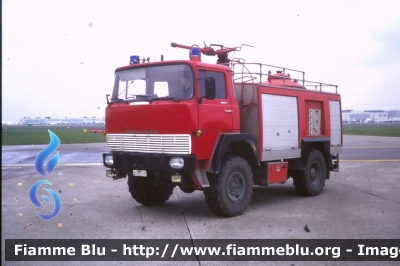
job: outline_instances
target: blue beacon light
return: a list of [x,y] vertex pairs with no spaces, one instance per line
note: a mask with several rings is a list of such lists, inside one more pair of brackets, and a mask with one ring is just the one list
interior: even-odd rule
[[199,48],[197,47],[192,47],[190,50],[189,54],[190,58],[190,59],[198,61],[201,61],[201,53]]
[[136,55],[132,55],[131,57],[130,55],[130,64],[139,64],[140,62],[140,57]]

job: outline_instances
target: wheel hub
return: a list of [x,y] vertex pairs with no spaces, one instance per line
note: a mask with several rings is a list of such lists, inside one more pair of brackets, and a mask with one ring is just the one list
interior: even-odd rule
[[316,175],[316,171],[315,168],[312,168],[310,172],[310,175],[312,179],[315,179]]
[[245,185],[244,178],[242,174],[238,172],[234,172],[230,177],[227,183],[227,195],[230,201],[234,202],[238,202],[239,201],[243,198],[245,189]]
[[313,183],[316,183],[314,182],[318,181],[320,173],[320,169],[318,164],[316,163],[315,163],[311,166],[310,173],[310,178]]

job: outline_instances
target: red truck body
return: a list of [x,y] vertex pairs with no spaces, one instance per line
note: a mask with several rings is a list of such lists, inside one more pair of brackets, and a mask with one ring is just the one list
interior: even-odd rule
[[[106,131],[109,153],[103,153],[103,163],[107,169],[107,176],[118,179],[128,176],[128,186],[133,198],[144,205],[158,205],[167,201],[176,185],[187,193],[203,189],[209,208],[215,213],[224,216],[235,216],[241,214],[250,202],[253,185],[267,185],[286,182],[292,176],[296,190],[301,194],[311,196],[320,194],[331,171],[339,171],[339,155],[342,151],[341,100],[335,85],[305,81],[303,72],[256,63],[248,65],[241,60],[229,60],[227,56],[229,52],[242,49],[221,47],[218,51],[208,47],[202,48],[172,44],[172,46],[190,50],[190,60],[184,60],[136,63],[116,69],[116,79],[113,93],[106,109]],[[201,63],[201,54],[219,56],[217,64]],[[289,71],[303,76],[297,79],[290,77]],[[190,86],[181,88],[185,78],[189,80]],[[278,68],[277,74],[271,74],[270,68]],[[335,91],[326,92],[325,87]],[[266,67],[268,72],[262,73]]]

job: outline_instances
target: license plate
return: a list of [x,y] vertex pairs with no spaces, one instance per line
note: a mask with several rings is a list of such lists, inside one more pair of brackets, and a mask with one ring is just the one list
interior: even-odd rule
[[136,176],[140,176],[145,177],[147,176],[147,172],[144,170],[133,170],[133,175]]

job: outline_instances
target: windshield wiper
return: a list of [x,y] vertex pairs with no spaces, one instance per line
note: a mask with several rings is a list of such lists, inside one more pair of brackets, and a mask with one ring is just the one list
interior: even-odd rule
[[118,103],[125,102],[125,100],[123,99],[117,98],[119,99],[112,99],[110,102],[110,104]]
[[131,97],[129,97],[126,99],[122,99],[118,98],[118,99],[112,101],[111,103],[115,103],[122,102],[126,103],[138,101],[148,101],[150,104],[152,101],[163,100],[171,100],[176,102],[180,102],[181,99],[177,99],[173,96],[158,97],[155,95],[135,95],[131,94]]
[[137,101],[148,101],[150,102],[156,98],[158,97],[155,95],[138,95],[130,94],[128,98],[127,97],[126,102]]
[[152,99],[153,101],[162,100],[172,100],[178,102],[179,102],[179,99],[177,99],[173,96],[166,96],[164,97],[160,97]]

